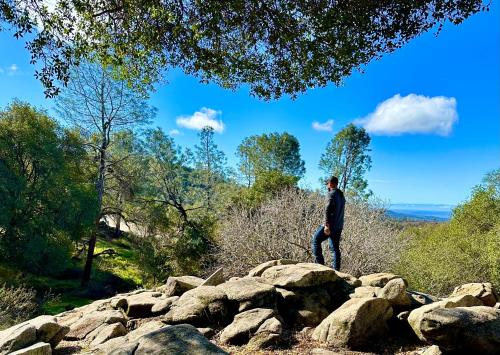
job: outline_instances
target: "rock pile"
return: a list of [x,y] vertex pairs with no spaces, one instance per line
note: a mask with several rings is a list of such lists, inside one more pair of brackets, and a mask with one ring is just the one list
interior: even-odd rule
[[59,323],[55,317],[49,316],[41,316],[19,324],[0,332],[0,354],[50,354],[52,348],[55,348],[64,337],[70,332],[70,328]]
[[[393,334],[394,328],[405,329],[414,336],[415,344],[429,344],[425,354],[437,354],[444,352],[498,354],[500,349],[500,307],[497,294],[490,283],[477,283],[458,286],[448,298],[441,299],[414,291],[409,291],[407,282],[397,275],[386,273],[367,275],[357,278],[322,265],[307,263],[296,263],[290,260],[274,260],[257,266],[244,277],[226,280],[221,269],[206,280],[191,276],[170,277],[165,285],[153,290],[138,290],[96,302],[55,316],[42,316],[20,324],[0,332],[0,354],[47,355],[55,349],[63,353],[108,354],[227,354],[226,348],[233,346],[244,346],[250,351],[270,347],[281,346],[290,332],[311,329],[301,332],[309,341],[326,347],[360,349],[369,348],[371,341]],[[328,354],[328,350],[315,349],[312,353]]]

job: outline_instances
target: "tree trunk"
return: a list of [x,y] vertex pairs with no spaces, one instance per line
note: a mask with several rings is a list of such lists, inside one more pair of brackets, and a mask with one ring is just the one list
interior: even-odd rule
[[90,280],[94,255],[95,248],[99,227],[100,220],[102,216],[102,205],[104,192],[104,188],[106,167],[106,155],[107,141],[105,138],[100,148],[99,157],[99,174],[98,179],[96,184],[97,196],[98,197],[97,202],[98,210],[99,212],[95,222],[95,229],[89,241],[88,250],[87,256],[83,273],[81,283],[82,286],[87,286]]
[[115,227],[114,236],[116,238],[120,237],[121,233],[121,215],[116,215]]
[[121,213],[116,215],[114,237],[116,238],[120,237],[121,233],[121,223],[122,217],[121,217],[123,202],[123,198],[121,193],[119,193],[118,202],[119,210],[120,212]]
[[85,265],[84,270],[82,277],[81,284],[83,286],[87,286],[90,280],[90,277],[92,269],[92,265],[94,256],[94,252],[97,238],[97,232],[98,225],[97,223],[96,228],[96,229],[93,233],[90,240],[89,239],[88,251]]

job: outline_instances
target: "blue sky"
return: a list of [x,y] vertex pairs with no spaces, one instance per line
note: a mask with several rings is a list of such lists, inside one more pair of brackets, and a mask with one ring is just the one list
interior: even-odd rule
[[[225,151],[231,165],[236,166],[235,149],[244,137],[255,134],[286,131],[296,136],[301,144],[301,154],[306,163],[307,173],[301,184],[311,187],[318,187],[318,179],[322,175],[318,168],[319,158],[332,136],[347,124],[354,121],[365,126],[372,134],[371,154],[374,166],[367,175],[369,186],[377,196],[393,203],[412,203],[457,204],[469,196],[471,188],[480,181],[485,172],[500,167],[500,15],[498,5],[495,1],[490,12],[475,15],[459,26],[446,25],[438,37],[432,31],[421,36],[398,51],[368,65],[363,74],[355,73],[339,88],[332,85],[325,88],[310,90],[293,101],[286,97],[276,101],[266,102],[249,96],[247,88],[243,87],[235,92],[224,90],[214,85],[204,85],[174,69],[168,75],[168,83],[162,85],[151,95],[150,103],[158,108],[158,115],[154,123],[167,131],[180,132],[174,136],[177,143],[186,147],[195,145],[197,138],[196,124],[210,118],[218,129],[223,125],[223,131],[216,136],[218,146]],[[44,99],[42,87],[33,77],[33,69],[23,43],[12,38],[10,34],[0,32],[0,106],[5,106],[15,97],[49,109],[53,106],[52,101]],[[320,124],[315,126],[324,130],[313,129],[314,121]]]

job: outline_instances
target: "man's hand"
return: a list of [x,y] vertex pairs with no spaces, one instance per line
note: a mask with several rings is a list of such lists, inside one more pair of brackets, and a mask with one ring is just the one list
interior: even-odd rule
[[324,230],[325,235],[330,235],[330,229],[327,223],[326,225],[325,223]]

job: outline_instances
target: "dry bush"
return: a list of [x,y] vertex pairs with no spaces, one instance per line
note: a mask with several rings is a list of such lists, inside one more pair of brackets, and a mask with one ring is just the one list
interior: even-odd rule
[[[241,207],[232,209],[223,219],[219,234],[216,259],[230,275],[243,275],[252,267],[269,260],[283,258],[312,263],[311,241],[312,235],[322,222],[326,200],[320,194],[296,189],[287,189],[266,201],[257,210]],[[385,216],[384,210],[376,204],[363,201],[348,201],[346,205],[345,223],[341,241],[342,261],[342,271],[358,276],[362,274],[391,270],[393,265],[397,262],[403,245],[399,237],[399,232]],[[327,242],[324,242],[323,247],[328,264],[330,259]]]
[[36,312],[38,308],[38,305],[35,300],[36,294],[35,290],[21,286],[20,287],[8,286],[4,284],[0,286],[0,329],[7,328],[15,324],[31,318]]

